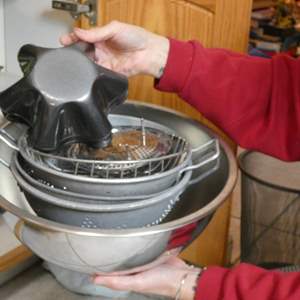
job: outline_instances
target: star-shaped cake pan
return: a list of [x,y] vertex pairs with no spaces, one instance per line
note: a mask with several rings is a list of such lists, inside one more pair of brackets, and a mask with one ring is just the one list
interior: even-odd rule
[[128,91],[128,79],[122,75],[102,67],[93,62],[87,55],[93,46],[85,43],[78,43],[71,46],[54,49],[43,48],[30,45],[26,45],[21,48],[18,58],[24,77],[15,84],[0,94],[0,106],[6,118],[12,121],[25,123],[29,126],[28,137],[31,147],[46,152],[54,152],[67,143],[84,143],[92,147],[101,148],[109,145],[111,138],[111,125],[106,117],[111,109],[125,101]]

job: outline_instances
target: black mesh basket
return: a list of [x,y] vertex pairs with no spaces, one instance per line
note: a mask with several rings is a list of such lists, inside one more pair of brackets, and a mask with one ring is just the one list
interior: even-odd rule
[[250,152],[246,151],[240,155],[239,160],[240,166],[242,173],[242,204],[241,227],[241,260],[267,268],[280,268],[286,266],[300,265],[300,163],[287,163],[257,152]]

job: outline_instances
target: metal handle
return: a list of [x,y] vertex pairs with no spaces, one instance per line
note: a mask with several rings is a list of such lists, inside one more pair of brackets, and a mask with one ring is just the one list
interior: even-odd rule
[[90,12],[90,6],[85,4],[81,4],[73,1],[63,0],[65,1],[52,1],[52,8],[61,10],[68,11],[71,13],[76,14],[80,14]]
[[[10,124],[10,122],[5,122],[0,128],[0,141],[4,142],[10,149],[19,151],[19,149],[17,145],[17,140],[11,135],[6,131],[6,129]],[[0,163],[9,168],[11,164],[4,159],[0,157]]]
[[70,12],[71,16],[75,19],[77,19],[82,15],[86,16],[89,20],[90,25],[96,25],[97,21],[98,11],[98,0],[86,0],[81,3],[77,0],[52,0],[52,8],[55,9],[66,11]]
[[9,168],[10,166],[10,164],[4,160],[5,159],[0,158],[0,163],[6,167]]
[[5,130],[11,123],[9,121],[5,123],[0,127],[0,140],[1,140],[8,146],[12,149],[15,150],[19,151],[19,149],[17,145],[17,139],[15,138]]
[[211,174],[219,168],[220,162],[220,147],[219,143],[217,139],[213,139],[211,140],[205,144],[197,148],[192,150],[193,153],[201,152],[206,150],[210,148],[208,147],[214,144],[215,149],[215,153],[211,156],[206,159],[202,160],[198,163],[197,164],[188,166],[180,171],[178,176],[178,180],[185,172],[189,171],[193,171],[202,167],[214,161],[216,161],[216,165],[212,168],[201,174],[201,175],[194,179],[189,182],[189,186],[190,185],[194,184],[202,180]]

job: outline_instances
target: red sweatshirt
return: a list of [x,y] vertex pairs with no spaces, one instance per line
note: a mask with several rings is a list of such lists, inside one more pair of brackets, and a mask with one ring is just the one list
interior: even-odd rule
[[[246,148],[260,151],[285,160],[300,160],[300,61],[286,56],[277,56],[272,59],[267,59],[247,56],[220,49],[206,49],[196,42],[181,42],[174,40],[170,40],[170,51],[164,75],[157,84],[157,88],[164,91],[175,92],[201,112],[207,118],[224,130],[236,143]],[[300,273],[289,273],[271,272],[248,265],[243,264],[231,270],[216,267],[208,268],[199,279],[196,295],[196,300],[300,300]]]

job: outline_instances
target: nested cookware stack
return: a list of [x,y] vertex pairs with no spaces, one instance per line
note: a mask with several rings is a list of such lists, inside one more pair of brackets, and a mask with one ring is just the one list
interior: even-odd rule
[[33,210],[41,217],[61,223],[87,228],[119,229],[146,227],[162,223],[189,185],[199,182],[216,170],[219,166],[220,150],[218,140],[208,137],[203,144],[194,148],[177,132],[157,122],[144,119],[142,115],[137,117],[108,113],[126,99],[128,83],[125,77],[98,66],[86,57],[87,45],[81,44],[61,49],[46,49],[29,46],[25,47],[20,51],[23,62],[24,78],[12,87],[0,95],[0,106],[6,117],[12,121],[26,123],[26,129],[17,141],[8,134],[4,126],[1,130],[1,139],[16,150],[9,166],[19,186]]
[[[217,141],[213,139],[209,140],[197,149],[193,150],[184,139],[175,136],[168,128],[150,121],[143,120],[145,132],[161,129],[164,136],[168,136],[172,143],[165,155],[147,159],[135,160],[112,161],[70,158],[42,152],[31,148],[28,144],[26,132],[18,139],[17,146],[18,150],[14,153],[10,167],[13,174],[31,206],[38,215],[58,222],[88,228],[130,228],[160,224],[179,200],[181,195],[191,182],[199,181],[212,172],[218,167],[219,150]],[[119,123],[115,128],[122,128],[122,122],[131,124],[140,122],[139,118],[115,115],[110,115],[111,124]],[[200,168],[210,163],[214,166],[198,174],[198,178],[192,178],[193,170]],[[198,156],[196,165],[191,158]],[[132,124],[130,128],[137,130]]]

